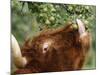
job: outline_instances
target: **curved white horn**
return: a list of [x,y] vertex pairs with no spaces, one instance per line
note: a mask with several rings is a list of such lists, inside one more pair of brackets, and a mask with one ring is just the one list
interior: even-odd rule
[[78,29],[80,36],[81,39],[87,36],[88,34],[88,32],[86,32],[85,26],[83,22],[79,19],[76,20],[76,21],[78,25]]
[[78,25],[79,33],[81,34],[85,32],[85,26],[83,22],[79,19],[76,20],[76,21]]
[[[91,44],[91,39],[92,41],[91,36],[91,34],[90,33],[86,31],[85,26],[83,22],[81,20],[77,19],[76,22],[77,20],[79,35],[80,33],[80,41],[82,44],[83,49],[87,49],[82,51],[89,51],[88,50]],[[84,52],[84,53],[85,53],[86,52]]]
[[14,63],[16,66],[17,67],[24,67],[26,65],[27,61],[25,57],[22,57],[21,51],[18,43],[14,36],[12,34],[11,39],[11,50],[12,48],[11,52],[12,50],[12,55]]

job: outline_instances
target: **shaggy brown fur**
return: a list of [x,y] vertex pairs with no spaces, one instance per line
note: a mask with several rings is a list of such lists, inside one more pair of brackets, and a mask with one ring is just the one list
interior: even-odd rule
[[[23,47],[22,48],[22,55],[27,58],[28,62],[26,66],[23,68],[16,71],[16,73],[32,73],[49,72],[66,71],[75,70],[80,70],[82,68],[85,58],[86,55],[89,49],[90,45],[90,36],[88,32],[87,31],[87,35],[81,39],[80,40],[80,35],[78,31],[78,29],[74,29],[72,28],[72,24],[70,24],[65,27],[55,30],[51,30],[40,32],[42,33],[38,36],[34,38],[33,39],[35,40],[30,40],[26,41]],[[46,48],[45,46],[46,43]]]

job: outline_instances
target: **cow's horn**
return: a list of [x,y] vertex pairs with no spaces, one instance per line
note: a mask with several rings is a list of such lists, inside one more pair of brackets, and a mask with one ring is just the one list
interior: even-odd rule
[[85,31],[85,26],[83,22],[79,19],[77,19],[76,22],[77,22],[79,34],[82,35]]
[[12,51],[11,49],[12,54],[12,58],[14,59],[12,59],[14,63],[16,66],[17,67],[24,67],[25,66],[27,62],[26,58],[22,56],[20,48],[18,43],[14,36],[12,34],[11,39],[11,47]]

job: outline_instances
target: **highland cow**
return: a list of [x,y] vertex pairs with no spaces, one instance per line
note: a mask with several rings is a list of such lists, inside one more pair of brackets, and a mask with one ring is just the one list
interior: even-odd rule
[[[22,58],[23,56],[27,62],[24,64],[23,63],[23,67],[17,66],[20,68],[15,72],[19,74],[28,73],[33,73],[50,72],[67,71],[76,70],[80,70],[84,64],[85,58],[89,50],[90,46],[90,40],[91,42],[90,34],[86,29],[84,24],[81,20],[77,19],[76,22],[76,24],[71,23],[73,22],[67,24],[65,27],[59,28],[55,30],[50,30],[42,31],[38,36],[33,38],[33,39],[25,41],[25,43],[21,49]],[[73,25],[76,25],[77,27],[78,28],[74,28]],[[20,60],[23,61],[25,60]],[[17,63],[18,65],[18,62]]]

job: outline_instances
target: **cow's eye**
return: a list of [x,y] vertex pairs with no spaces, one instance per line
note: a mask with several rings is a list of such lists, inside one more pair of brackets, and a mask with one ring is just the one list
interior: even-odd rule
[[46,53],[48,50],[49,44],[48,43],[44,43],[43,46],[43,53]]
[[45,41],[42,46],[42,53],[46,53],[49,49],[50,50],[51,45],[53,44],[53,40],[49,39]]
[[43,53],[45,53],[48,49],[49,48],[44,48],[43,52],[44,51]]

